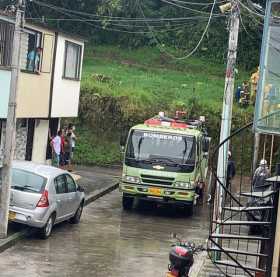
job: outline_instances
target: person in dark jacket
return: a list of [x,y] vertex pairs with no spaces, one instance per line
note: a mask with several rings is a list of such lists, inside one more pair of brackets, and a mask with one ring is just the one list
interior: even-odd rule
[[235,164],[235,163],[232,158],[231,152],[229,150],[228,153],[228,157],[227,174],[227,180],[226,185],[228,189],[231,184],[232,180],[234,177],[236,173]]
[[263,191],[265,190],[264,186],[265,184],[265,180],[270,177],[270,173],[269,169],[267,165],[267,161],[264,159],[263,158],[260,162],[259,166],[255,171],[253,178],[252,184],[254,192],[255,191]]

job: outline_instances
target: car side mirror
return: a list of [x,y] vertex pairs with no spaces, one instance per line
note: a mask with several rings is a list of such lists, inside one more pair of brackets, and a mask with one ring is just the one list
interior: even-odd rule
[[86,191],[84,189],[84,188],[79,185],[78,184],[77,191],[82,192]]

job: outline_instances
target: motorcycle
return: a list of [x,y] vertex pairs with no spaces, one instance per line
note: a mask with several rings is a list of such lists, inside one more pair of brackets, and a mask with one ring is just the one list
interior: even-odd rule
[[170,263],[168,267],[167,277],[189,277],[189,273],[192,266],[194,262],[194,255],[200,252],[205,250],[203,246],[201,245],[197,246],[193,243],[189,242],[185,242],[180,239],[178,239],[175,234],[177,241],[174,245],[173,243],[171,250],[169,254],[169,259]]

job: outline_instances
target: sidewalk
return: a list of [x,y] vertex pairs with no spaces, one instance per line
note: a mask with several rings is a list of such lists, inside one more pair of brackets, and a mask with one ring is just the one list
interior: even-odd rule
[[85,193],[88,197],[89,194],[95,193],[93,192],[109,187],[114,184],[118,183],[121,175],[121,167],[94,167],[78,166],[74,168],[75,169],[71,173],[78,184],[85,189]]
[[[121,167],[115,167],[111,168],[107,167],[95,167],[77,166],[71,174],[78,184],[85,189],[86,199],[85,205],[87,205],[118,187],[119,179],[121,175]],[[31,228],[19,224],[9,223],[8,236],[6,239],[0,239],[0,252],[2,252],[13,245],[19,240],[24,238],[30,234]]]

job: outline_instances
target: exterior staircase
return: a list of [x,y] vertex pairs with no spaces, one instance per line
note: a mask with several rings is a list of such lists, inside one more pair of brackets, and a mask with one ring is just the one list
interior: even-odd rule
[[[237,173],[235,179],[230,185],[225,186],[215,171],[212,186],[211,221],[210,232],[208,242],[208,254],[211,260],[223,276],[239,277],[243,276],[260,277],[271,277],[271,272],[276,221],[277,216],[278,198],[280,179],[274,177],[266,180],[262,191],[254,191],[251,180],[254,173],[249,169],[253,166],[245,164],[245,155],[247,160],[254,160],[248,156],[253,156],[253,146],[250,152],[247,146],[253,144],[253,136],[250,131],[250,125],[245,126],[247,127],[236,131],[224,142],[215,150],[216,155],[219,150],[228,141],[234,142],[239,141],[240,148],[235,151],[232,148],[233,157],[236,164]],[[220,197],[222,189],[223,197]],[[250,139],[252,144],[247,143]]]

